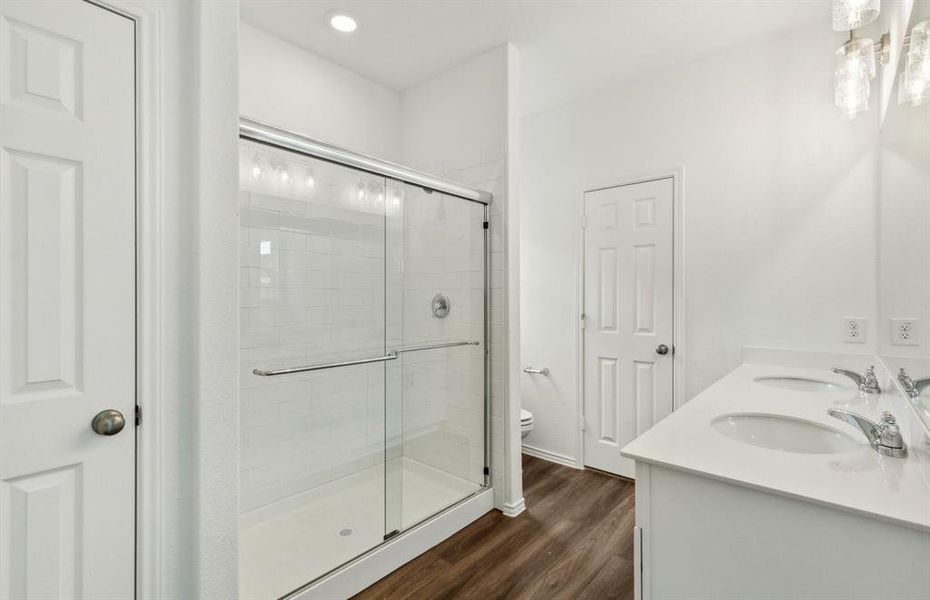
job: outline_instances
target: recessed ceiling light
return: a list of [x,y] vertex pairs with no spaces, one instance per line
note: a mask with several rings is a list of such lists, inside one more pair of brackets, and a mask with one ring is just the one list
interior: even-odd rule
[[336,30],[343,33],[349,33],[354,32],[357,28],[357,22],[351,17],[344,14],[338,13],[332,15],[330,18],[330,25]]

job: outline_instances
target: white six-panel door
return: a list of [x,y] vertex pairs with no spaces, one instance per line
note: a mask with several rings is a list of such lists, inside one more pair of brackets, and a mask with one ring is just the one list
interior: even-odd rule
[[673,180],[668,178],[585,193],[584,264],[584,343],[583,347],[584,407],[584,464],[628,477],[633,477],[633,461],[620,456],[620,448],[670,413],[673,408],[673,358],[672,343],[673,321]]
[[[135,223],[134,28],[131,20],[80,0],[50,2],[3,0],[0,4],[0,598],[132,598],[134,591]],[[91,430],[92,419],[107,408],[122,412],[127,426],[116,435],[105,436]]]

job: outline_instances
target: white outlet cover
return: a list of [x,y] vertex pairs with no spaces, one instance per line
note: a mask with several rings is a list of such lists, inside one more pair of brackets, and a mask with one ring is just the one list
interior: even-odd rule
[[845,320],[845,334],[844,341],[847,343],[854,343],[861,344],[866,343],[867,335],[866,325],[868,321],[864,318],[848,317]]
[[903,346],[920,346],[920,341],[919,322],[917,319],[905,318],[892,318],[890,321],[890,340],[892,345]]

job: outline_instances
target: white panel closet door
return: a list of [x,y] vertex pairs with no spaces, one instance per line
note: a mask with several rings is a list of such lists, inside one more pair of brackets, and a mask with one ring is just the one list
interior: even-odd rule
[[[54,599],[59,598],[126,599],[134,596],[135,326],[135,254],[134,29],[132,21],[86,2],[25,2],[6,0],[0,3],[0,598]],[[91,430],[92,418],[108,408],[122,412],[127,426],[119,433],[107,437]]]
[[620,448],[670,413],[673,408],[673,358],[672,354],[673,306],[673,179],[663,179],[590,192],[585,195],[584,265],[584,463],[592,467],[629,477],[634,475],[633,461],[621,457]]

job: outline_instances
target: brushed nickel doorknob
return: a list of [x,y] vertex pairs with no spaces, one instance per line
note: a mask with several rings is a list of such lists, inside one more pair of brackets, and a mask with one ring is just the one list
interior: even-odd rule
[[101,435],[110,436],[118,434],[125,426],[125,419],[123,415],[120,411],[113,409],[109,409],[100,412],[93,418],[91,426],[96,433]]
[[663,344],[659,344],[656,349],[656,353],[660,355],[665,355],[669,352],[669,348],[667,345]]

